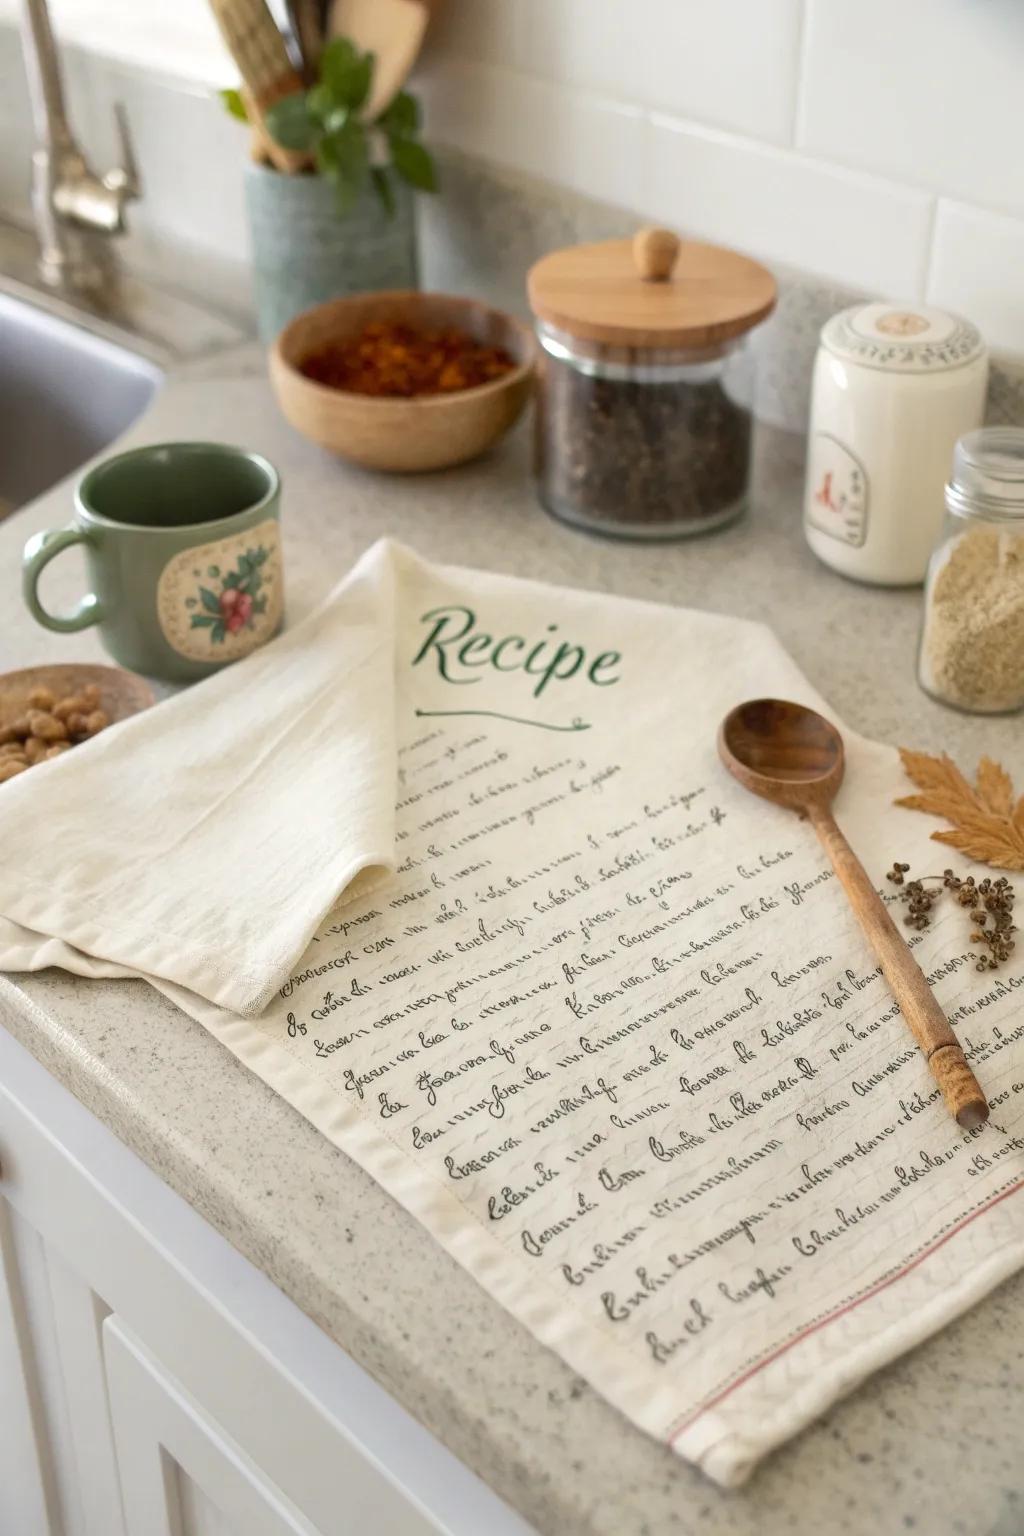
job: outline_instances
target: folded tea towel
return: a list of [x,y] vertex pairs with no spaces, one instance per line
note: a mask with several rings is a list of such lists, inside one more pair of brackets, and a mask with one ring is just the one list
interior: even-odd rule
[[[743,1480],[758,1459],[864,1377],[944,1324],[1024,1262],[1024,1027],[1019,1020],[1024,950],[993,977],[976,972],[963,911],[948,901],[914,940],[916,954],[963,1039],[995,1111],[984,1130],[965,1134],[950,1120],[807,823],[740,790],[718,763],[714,741],[721,716],[743,698],[775,694],[824,707],[774,638],[759,625],[431,565],[388,541],[374,547],[316,615],[247,660],[0,789],[0,970],[59,965],[83,975],[141,975],[170,996],[403,1203],[496,1299],[634,1422],[727,1485]],[[850,839],[879,881],[896,854],[923,873],[936,867],[928,819],[892,806],[904,783],[895,752],[847,733],[848,775],[837,810]]]
[[[392,620],[395,572],[388,561],[365,560],[344,585],[344,601],[329,600],[305,622],[241,663],[110,729],[53,763],[9,781],[0,810],[0,913],[25,929],[131,971],[173,982],[241,1015],[259,1013],[304,950],[323,915],[360,870],[391,864],[394,848],[395,764]],[[63,949],[38,950],[38,940],[8,930],[4,969],[22,965],[29,949],[43,964],[62,963]]]

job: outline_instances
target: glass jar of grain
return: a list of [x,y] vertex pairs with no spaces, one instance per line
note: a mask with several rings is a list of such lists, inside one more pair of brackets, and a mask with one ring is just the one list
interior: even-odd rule
[[765,267],[731,250],[680,240],[668,230],[644,229],[634,239],[573,247],[550,254],[531,268],[528,284],[541,350],[535,434],[535,473],[539,500],[554,516],[592,531],[636,539],[673,539],[717,528],[739,516],[746,506],[750,479],[753,373],[748,334],[775,307],[776,283]]
[[945,489],[946,527],[930,563],[927,577],[918,673],[921,686],[936,700],[970,712],[992,714],[1011,713],[1024,709],[1024,428],[994,427],[971,431],[957,442],[951,479]]

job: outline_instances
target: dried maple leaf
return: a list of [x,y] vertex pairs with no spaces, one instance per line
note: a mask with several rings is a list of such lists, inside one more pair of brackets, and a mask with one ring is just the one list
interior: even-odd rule
[[951,823],[951,829],[932,832],[932,839],[954,847],[975,860],[1000,869],[1024,870],[1024,796],[1015,802],[1012,780],[1002,766],[987,758],[981,758],[973,786],[946,754],[936,757],[901,749],[901,758],[905,771],[922,792],[895,800],[897,805],[938,816]]
[[997,815],[1008,818],[1012,815],[1014,807],[1014,792],[1012,780],[1009,775],[1001,765],[984,756],[979,763],[976,778],[978,796],[990,811]]

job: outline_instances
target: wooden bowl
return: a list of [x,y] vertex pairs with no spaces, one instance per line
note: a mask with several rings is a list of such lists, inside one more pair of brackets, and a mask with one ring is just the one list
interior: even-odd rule
[[[297,316],[278,337],[270,353],[270,379],[285,417],[300,433],[341,457],[367,468],[401,472],[418,472],[453,466],[478,456],[500,439],[520,417],[531,389],[534,366],[534,340],[529,328],[509,315],[466,298],[410,291],[369,293],[328,301]],[[410,398],[380,398],[334,389],[307,379],[298,369],[304,359],[328,345],[359,333],[368,323],[384,321],[407,324],[417,329],[454,327],[484,344],[501,346],[513,357],[517,366],[499,379],[460,392]]]
[[34,688],[46,687],[59,699],[76,694],[84,687],[94,683],[100,691],[100,705],[113,723],[142,711],[155,703],[155,695],[146,681],[133,673],[114,667],[86,664],[58,664],[36,666],[0,675],[0,725],[8,724],[28,710],[28,696]]

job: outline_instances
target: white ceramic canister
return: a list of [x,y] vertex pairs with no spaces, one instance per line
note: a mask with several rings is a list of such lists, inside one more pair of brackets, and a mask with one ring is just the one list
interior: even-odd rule
[[944,488],[957,439],[982,423],[988,372],[987,352],[978,331],[964,319],[929,308],[904,308],[877,302],[850,308],[832,317],[823,328],[813,376],[803,525],[808,543],[821,560],[845,576],[880,585],[921,584],[944,521]]

